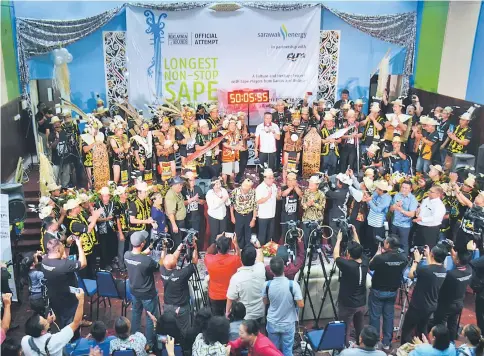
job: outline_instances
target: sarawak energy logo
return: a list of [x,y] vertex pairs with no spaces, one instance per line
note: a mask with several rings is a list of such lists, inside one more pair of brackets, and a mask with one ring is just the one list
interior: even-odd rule
[[287,28],[283,23],[280,27],[279,32],[260,32],[258,33],[258,37],[263,38],[281,38],[281,36],[283,40],[294,38],[299,38],[301,39],[306,38],[307,34],[306,32],[289,32]]
[[283,23],[280,28],[280,32],[283,38],[284,41],[288,36],[288,32],[287,29]]

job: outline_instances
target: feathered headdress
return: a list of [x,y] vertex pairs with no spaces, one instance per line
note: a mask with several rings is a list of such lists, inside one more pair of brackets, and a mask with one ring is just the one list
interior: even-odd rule
[[87,114],[81,109],[76,105],[68,100],[63,98],[61,98],[62,103],[61,107],[63,110],[65,109],[76,112],[78,115],[85,119],[87,119],[89,115]]

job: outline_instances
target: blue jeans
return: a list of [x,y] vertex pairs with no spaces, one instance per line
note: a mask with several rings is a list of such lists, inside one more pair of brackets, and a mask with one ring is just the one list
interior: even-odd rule
[[268,321],[266,327],[269,338],[276,347],[282,352],[284,356],[293,356],[293,349],[295,330],[295,323],[283,323],[273,324]]
[[397,160],[393,165],[393,172],[400,172],[406,174],[408,174],[410,170],[410,164],[409,160]]
[[416,171],[422,173],[426,173],[428,172],[431,161],[429,160],[423,159],[422,157],[418,157],[416,167]]
[[384,346],[388,346],[391,344],[393,332],[394,314],[394,306],[396,299],[397,292],[379,291],[372,288],[369,295],[369,309],[370,325],[376,328],[376,330],[380,331],[380,320],[383,315],[383,340],[382,342]]
[[391,232],[399,236],[401,246],[405,253],[405,256],[408,256],[409,250],[409,236],[411,228],[412,227],[402,227],[394,225],[392,225],[391,230]]
[[[160,316],[158,300],[157,296],[151,299],[140,299],[132,295],[132,317],[131,324],[132,322],[131,333],[133,334],[140,331],[141,318],[143,309],[150,312],[157,318]],[[151,319],[146,315],[146,322],[145,335],[147,340],[147,344],[151,346],[155,343],[154,334],[154,325]]]

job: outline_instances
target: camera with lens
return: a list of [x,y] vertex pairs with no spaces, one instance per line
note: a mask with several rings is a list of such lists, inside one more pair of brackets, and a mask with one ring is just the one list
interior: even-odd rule
[[343,217],[335,219],[334,218],[335,223],[342,235],[342,243],[346,243],[353,240],[353,232],[351,226],[352,226],[349,222],[349,217]]
[[444,240],[439,241],[437,245],[444,248],[447,252],[447,254],[451,254],[450,253],[454,246],[454,242],[452,240],[448,239],[444,239]]
[[298,228],[298,225],[299,221],[289,220],[291,221],[283,222],[280,224],[286,224],[287,226],[287,231],[285,235],[285,244],[288,245],[295,245],[297,241],[297,240],[301,235],[301,229]]
[[425,245],[423,246],[415,246],[411,248],[410,248],[409,252],[410,250],[410,256],[414,257],[413,256],[413,254],[416,250],[419,251],[420,254],[423,255],[426,247]]
[[321,221],[312,220],[303,223],[307,225],[310,232],[309,235],[309,244],[312,245],[318,245],[321,243],[321,239],[323,234],[323,227],[320,222]]
[[197,230],[191,229],[185,229],[181,228],[180,231],[182,231],[186,233],[186,235],[183,240],[182,242],[183,246],[182,246],[180,254],[180,258],[178,262],[178,267],[182,267],[185,261],[189,263],[191,262],[194,250],[193,245],[195,241],[195,237],[198,232]]

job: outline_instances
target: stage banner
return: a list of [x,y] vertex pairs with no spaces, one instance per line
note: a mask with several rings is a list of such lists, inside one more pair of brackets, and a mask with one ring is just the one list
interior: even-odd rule
[[[9,200],[7,194],[0,194],[0,239],[1,253],[0,262],[2,265],[6,265],[12,261],[12,253],[10,235],[9,210]],[[12,264],[8,267],[8,271],[10,275],[8,282],[9,287],[12,292],[12,301],[18,301],[17,293],[16,289],[14,272]]]
[[[192,103],[202,103],[218,101],[225,112],[247,111],[248,104],[228,106],[227,92],[235,90],[258,89],[269,91],[270,99],[281,98],[303,98],[306,92],[318,92],[319,43],[321,10],[320,6],[291,11],[272,11],[244,8],[230,12],[218,12],[206,8],[183,11],[165,12],[129,6],[127,10],[127,49],[128,89],[130,101],[139,109],[147,110],[146,104],[161,103],[161,98]],[[263,112],[267,104],[257,104],[250,107]]]

